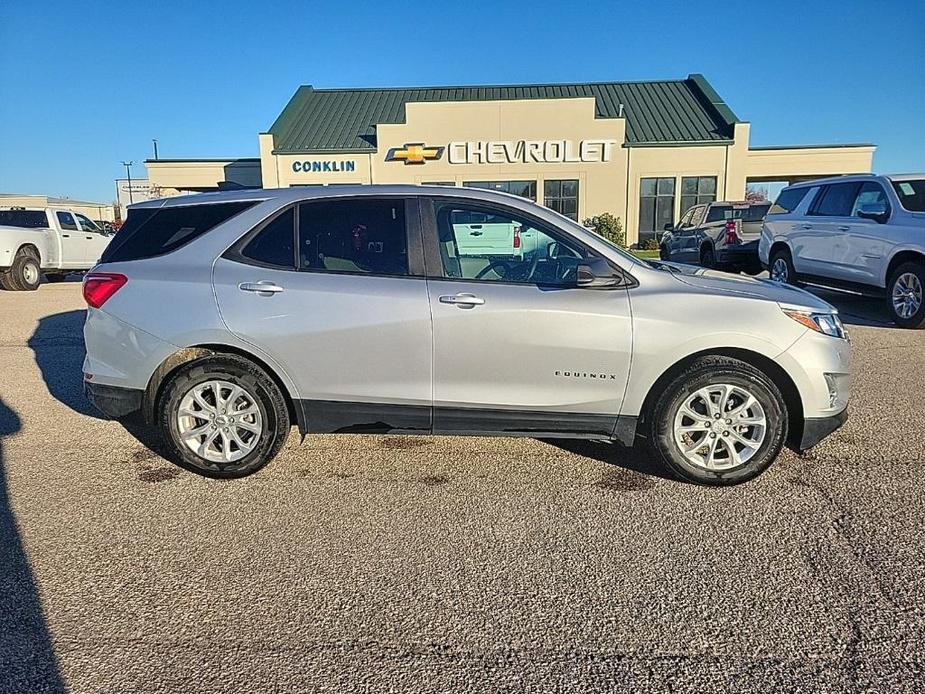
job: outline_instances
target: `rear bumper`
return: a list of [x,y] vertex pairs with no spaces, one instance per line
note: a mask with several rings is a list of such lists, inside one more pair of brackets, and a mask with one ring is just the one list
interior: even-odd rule
[[84,386],[85,393],[91,404],[104,414],[115,419],[125,418],[141,411],[143,396],[143,390],[113,386],[85,381]]
[[716,254],[717,261],[722,264],[739,265],[751,265],[758,266],[760,263],[758,255],[758,240],[747,243],[729,246],[723,248],[717,249]]
[[848,411],[846,407],[840,413],[826,417],[808,418],[804,420],[803,432],[799,446],[799,450],[806,450],[814,446],[842,426],[848,418]]

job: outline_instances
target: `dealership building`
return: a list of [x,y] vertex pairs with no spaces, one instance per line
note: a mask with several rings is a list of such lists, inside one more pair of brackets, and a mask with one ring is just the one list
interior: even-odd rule
[[151,185],[163,190],[202,191],[248,186],[279,187],[381,183],[436,184],[491,188],[525,196],[580,221],[608,211],[623,220],[629,243],[652,236],[694,204],[714,200],[743,200],[749,187],[764,184],[776,185],[823,176],[872,171],[873,144],[821,144],[797,146],[751,147],[749,122],[740,120],[702,75],[694,74],[679,80],[495,86],[345,89],[299,88],[267,132],[258,134],[260,158],[148,160],[146,164]]

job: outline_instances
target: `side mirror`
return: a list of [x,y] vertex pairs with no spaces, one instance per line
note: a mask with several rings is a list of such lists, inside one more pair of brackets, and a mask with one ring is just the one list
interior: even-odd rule
[[667,223],[663,226],[664,231],[673,231],[675,227],[672,223]]
[[887,221],[889,214],[889,210],[887,204],[883,202],[875,202],[877,203],[862,204],[856,215],[859,217],[872,220],[882,224]]
[[578,265],[576,273],[577,281],[576,283],[579,288],[592,289],[604,289],[616,287],[620,284],[619,277],[615,275],[612,267],[602,258],[592,258],[587,261]]

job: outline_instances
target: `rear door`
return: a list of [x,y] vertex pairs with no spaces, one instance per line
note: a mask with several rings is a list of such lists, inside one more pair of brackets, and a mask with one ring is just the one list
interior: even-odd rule
[[103,232],[103,230],[94,222],[85,216],[75,212],[75,216],[87,242],[84,249],[85,250],[84,263],[87,269],[91,268],[98,263],[100,257],[107,246],[111,237]]
[[[576,288],[576,268],[593,253],[560,229],[501,206],[449,199],[423,202],[430,306],[433,315],[434,383],[434,432],[441,433],[477,431],[538,436],[547,433],[611,436],[621,406],[629,368],[632,338],[627,289],[593,290]],[[455,221],[472,212],[485,212],[536,236],[535,250],[516,260],[495,255],[481,271],[467,263],[459,239],[468,232],[466,226]]]
[[214,285],[221,313],[230,331],[279,362],[296,385],[310,431],[429,432],[431,425],[432,338],[430,310],[423,265],[417,200],[398,197],[319,199],[287,207],[260,225],[214,263]]
[[835,277],[832,266],[836,253],[836,244],[843,244],[845,236],[849,229],[850,213],[860,182],[845,182],[826,185],[818,192],[810,205],[806,216],[794,223],[796,233],[791,236],[793,243],[793,257],[795,268],[798,273],[816,275],[822,277]]

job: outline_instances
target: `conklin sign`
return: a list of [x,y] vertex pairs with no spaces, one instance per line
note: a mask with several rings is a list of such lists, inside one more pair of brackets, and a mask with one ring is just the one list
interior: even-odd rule
[[587,139],[579,141],[565,140],[472,141],[454,141],[445,146],[429,146],[422,143],[406,143],[403,147],[391,148],[386,157],[386,161],[402,161],[406,164],[424,164],[426,160],[441,160],[445,150],[449,164],[504,164],[527,163],[589,163],[610,161],[613,147],[617,144],[616,140]]

